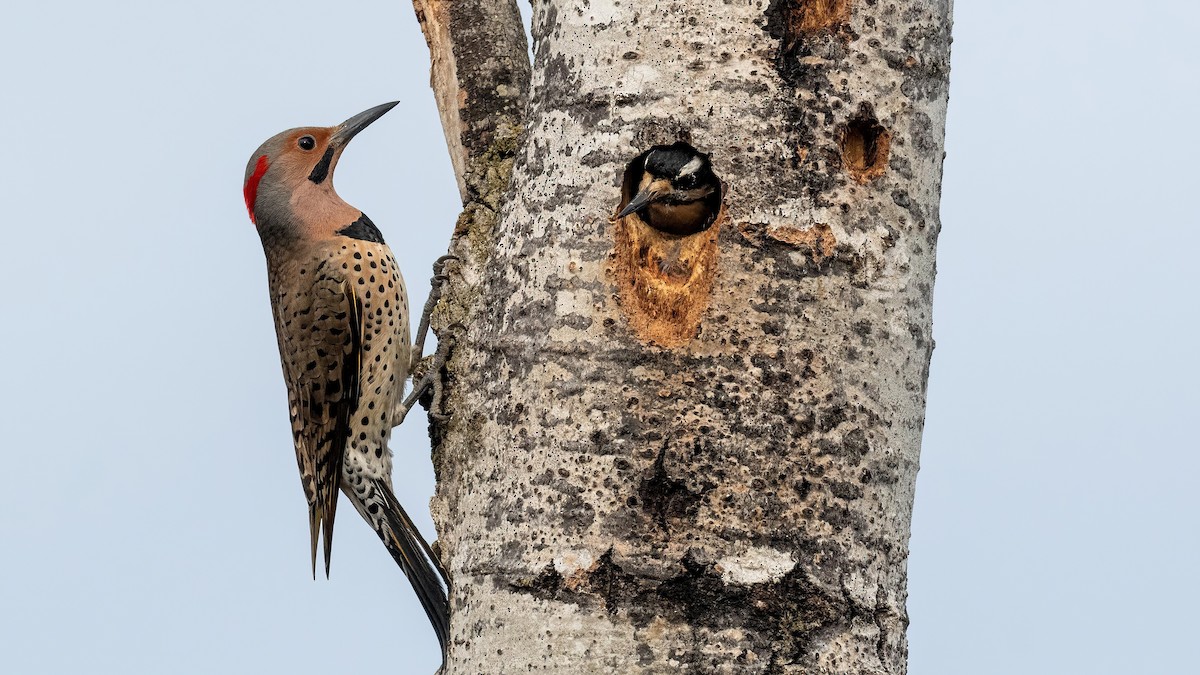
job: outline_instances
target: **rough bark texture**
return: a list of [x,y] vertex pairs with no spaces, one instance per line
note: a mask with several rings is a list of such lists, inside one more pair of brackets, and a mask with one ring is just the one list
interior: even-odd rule
[[[906,660],[905,562],[931,349],[931,304],[950,46],[950,0],[844,0],[605,2],[534,2],[535,65],[525,130],[494,237],[480,238],[470,290],[447,300],[448,312],[464,319],[447,371],[448,424],[433,426],[438,485],[433,509],[453,586],[449,673],[903,673]],[[710,290],[694,337],[680,341],[646,339],[633,303],[621,302],[620,223],[611,222],[626,162],[651,145],[681,139],[710,154],[727,190]]]
[[437,329],[465,319],[464,311],[473,304],[482,267],[493,250],[493,238],[503,197],[507,191],[527,103],[530,73],[526,36],[515,0],[412,0],[415,11],[431,53],[431,82],[464,207],[448,250],[461,261],[452,268],[456,281],[434,324]]

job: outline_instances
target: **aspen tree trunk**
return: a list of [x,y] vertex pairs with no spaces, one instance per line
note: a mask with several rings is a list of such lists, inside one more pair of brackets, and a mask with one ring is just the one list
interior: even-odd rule
[[[438,485],[433,507],[442,558],[452,578],[452,638],[446,673],[905,673],[906,559],[931,349],[931,309],[950,49],[951,0],[533,1],[533,68],[513,0],[415,0],[433,58],[433,81],[465,205],[449,250],[463,258],[434,321],[442,340],[455,340],[441,390],[450,421],[431,425]],[[613,221],[625,165],[648,147],[681,139],[708,153],[726,186],[724,215],[700,246],[712,260],[674,290],[687,312],[647,317],[628,298],[644,263]]]

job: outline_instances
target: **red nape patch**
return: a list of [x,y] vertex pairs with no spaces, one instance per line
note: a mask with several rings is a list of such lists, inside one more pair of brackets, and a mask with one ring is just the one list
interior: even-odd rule
[[254,210],[254,206],[260,181],[267,170],[269,164],[267,155],[263,155],[258,158],[254,171],[247,180],[244,187],[244,194],[246,205],[251,221],[256,224]]

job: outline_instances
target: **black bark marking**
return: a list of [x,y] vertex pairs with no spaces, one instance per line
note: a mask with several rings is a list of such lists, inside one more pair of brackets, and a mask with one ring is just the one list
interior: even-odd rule
[[694,516],[698,508],[704,493],[711,490],[711,486],[706,486],[699,493],[691,491],[685,482],[673,478],[667,473],[665,465],[666,449],[665,445],[660,451],[654,464],[651,474],[643,480],[638,490],[639,498],[646,512],[663,531],[667,531],[670,521]]
[[793,86],[799,86],[814,72],[820,71],[821,67],[805,66],[802,62],[806,56],[818,56],[845,55],[845,44],[852,37],[849,30],[850,10],[850,0],[773,0],[765,11],[767,19],[766,29],[769,34],[780,41],[776,66],[783,79]]
[[[591,525],[595,518],[595,509],[582,497],[583,489],[562,477],[557,477],[548,469],[545,473],[530,482],[537,492],[545,489],[554,491],[545,495],[545,499],[555,507],[562,515],[565,532],[583,532]],[[531,518],[537,513],[530,513]]]
[[507,584],[509,589],[545,600],[571,603],[586,608],[603,608],[608,615],[625,615],[637,627],[647,627],[655,618],[714,630],[743,629],[761,657],[784,663],[796,662],[808,653],[814,640],[835,627],[848,625],[853,618],[863,613],[844,593],[824,593],[806,578],[799,565],[776,581],[749,585],[726,582],[714,565],[702,563],[689,551],[680,562],[681,571],[667,580],[641,577],[626,570],[613,560],[613,552],[610,548],[593,567],[569,583],[549,564],[533,579],[513,581]]

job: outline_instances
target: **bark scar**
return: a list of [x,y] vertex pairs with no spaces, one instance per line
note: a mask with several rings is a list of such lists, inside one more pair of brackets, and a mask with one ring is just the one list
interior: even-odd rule
[[717,267],[719,233],[726,216],[723,208],[715,224],[707,230],[693,235],[679,236],[664,233],[648,226],[635,214],[613,221],[615,228],[614,262],[610,269],[610,276],[618,289],[622,307],[635,334],[643,340],[667,347],[682,346],[694,338],[709,302]]
[[825,591],[812,583],[799,564],[775,582],[747,584],[726,583],[714,564],[702,562],[699,555],[690,550],[680,559],[677,574],[664,579],[642,577],[621,566],[610,547],[586,574],[581,583],[569,587],[550,563],[534,577],[514,580],[505,584],[508,591],[528,594],[547,601],[572,603],[584,608],[601,609],[610,616],[622,616],[641,629],[662,623],[705,627],[716,631],[744,629],[760,659],[794,663],[811,650],[814,642],[834,628],[848,625],[860,611],[837,591]]

